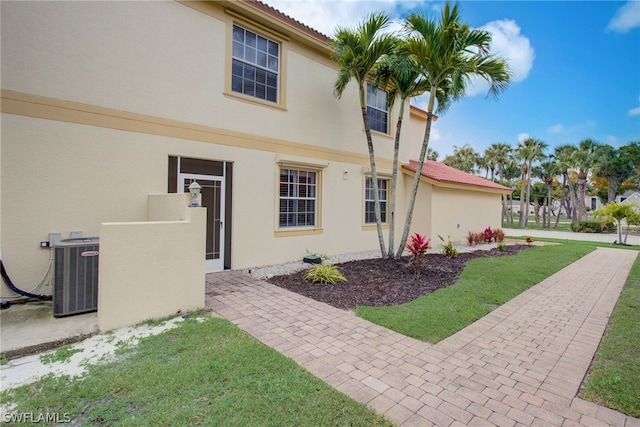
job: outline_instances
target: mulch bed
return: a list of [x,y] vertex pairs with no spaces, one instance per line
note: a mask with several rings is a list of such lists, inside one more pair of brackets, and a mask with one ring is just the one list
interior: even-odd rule
[[419,265],[408,265],[408,257],[397,260],[379,259],[357,260],[336,265],[349,282],[334,285],[308,282],[303,279],[305,271],[271,278],[266,281],[275,285],[340,309],[353,310],[359,305],[370,306],[391,306],[405,303],[444,287],[454,284],[460,275],[467,261],[475,258],[507,256],[517,254],[529,245],[508,245],[503,252],[495,249],[461,253],[453,258],[438,254],[427,254]]

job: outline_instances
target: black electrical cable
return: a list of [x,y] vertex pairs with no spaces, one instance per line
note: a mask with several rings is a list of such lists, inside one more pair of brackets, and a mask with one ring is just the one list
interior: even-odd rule
[[41,300],[50,301],[52,300],[52,296],[48,295],[34,294],[17,288],[13,283],[8,275],[8,274],[1,259],[0,260],[0,272],[5,282],[9,289],[16,293],[24,296]]

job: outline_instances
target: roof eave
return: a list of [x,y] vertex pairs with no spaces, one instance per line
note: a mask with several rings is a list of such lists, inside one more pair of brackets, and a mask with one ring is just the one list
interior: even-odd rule
[[[438,180],[421,174],[420,178],[421,180],[437,187],[471,191],[475,191],[496,194],[511,194],[514,190],[506,187],[503,189],[485,186],[482,186],[470,184],[465,184],[443,181]],[[411,176],[415,176],[415,171],[403,165],[402,170],[405,173]]]

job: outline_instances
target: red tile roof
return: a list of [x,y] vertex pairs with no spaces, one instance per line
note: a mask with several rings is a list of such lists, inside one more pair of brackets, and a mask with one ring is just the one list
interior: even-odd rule
[[[445,184],[452,184],[494,190],[501,192],[512,192],[511,188],[501,185],[481,177],[453,168],[442,163],[430,160],[426,160],[421,173],[422,176],[438,183]],[[409,164],[402,165],[402,168],[415,173],[418,166],[418,161],[410,160]]]
[[260,0],[244,0],[245,3],[253,5],[254,7],[263,11],[279,20],[287,22],[290,25],[297,28],[306,33],[318,39],[323,42],[330,43],[332,39],[326,35],[303,23]]

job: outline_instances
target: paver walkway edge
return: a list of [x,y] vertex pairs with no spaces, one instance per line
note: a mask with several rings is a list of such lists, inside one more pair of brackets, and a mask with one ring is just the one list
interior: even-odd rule
[[259,340],[294,360],[313,374],[353,398],[368,405],[400,426],[603,426],[640,427],[639,420],[575,397],[596,350],[637,252],[619,249],[599,248],[536,285],[466,328],[435,345],[412,339],[325,304],[312,300],[236,271],[207,274],[206,305],[208,309],[226,318]]

